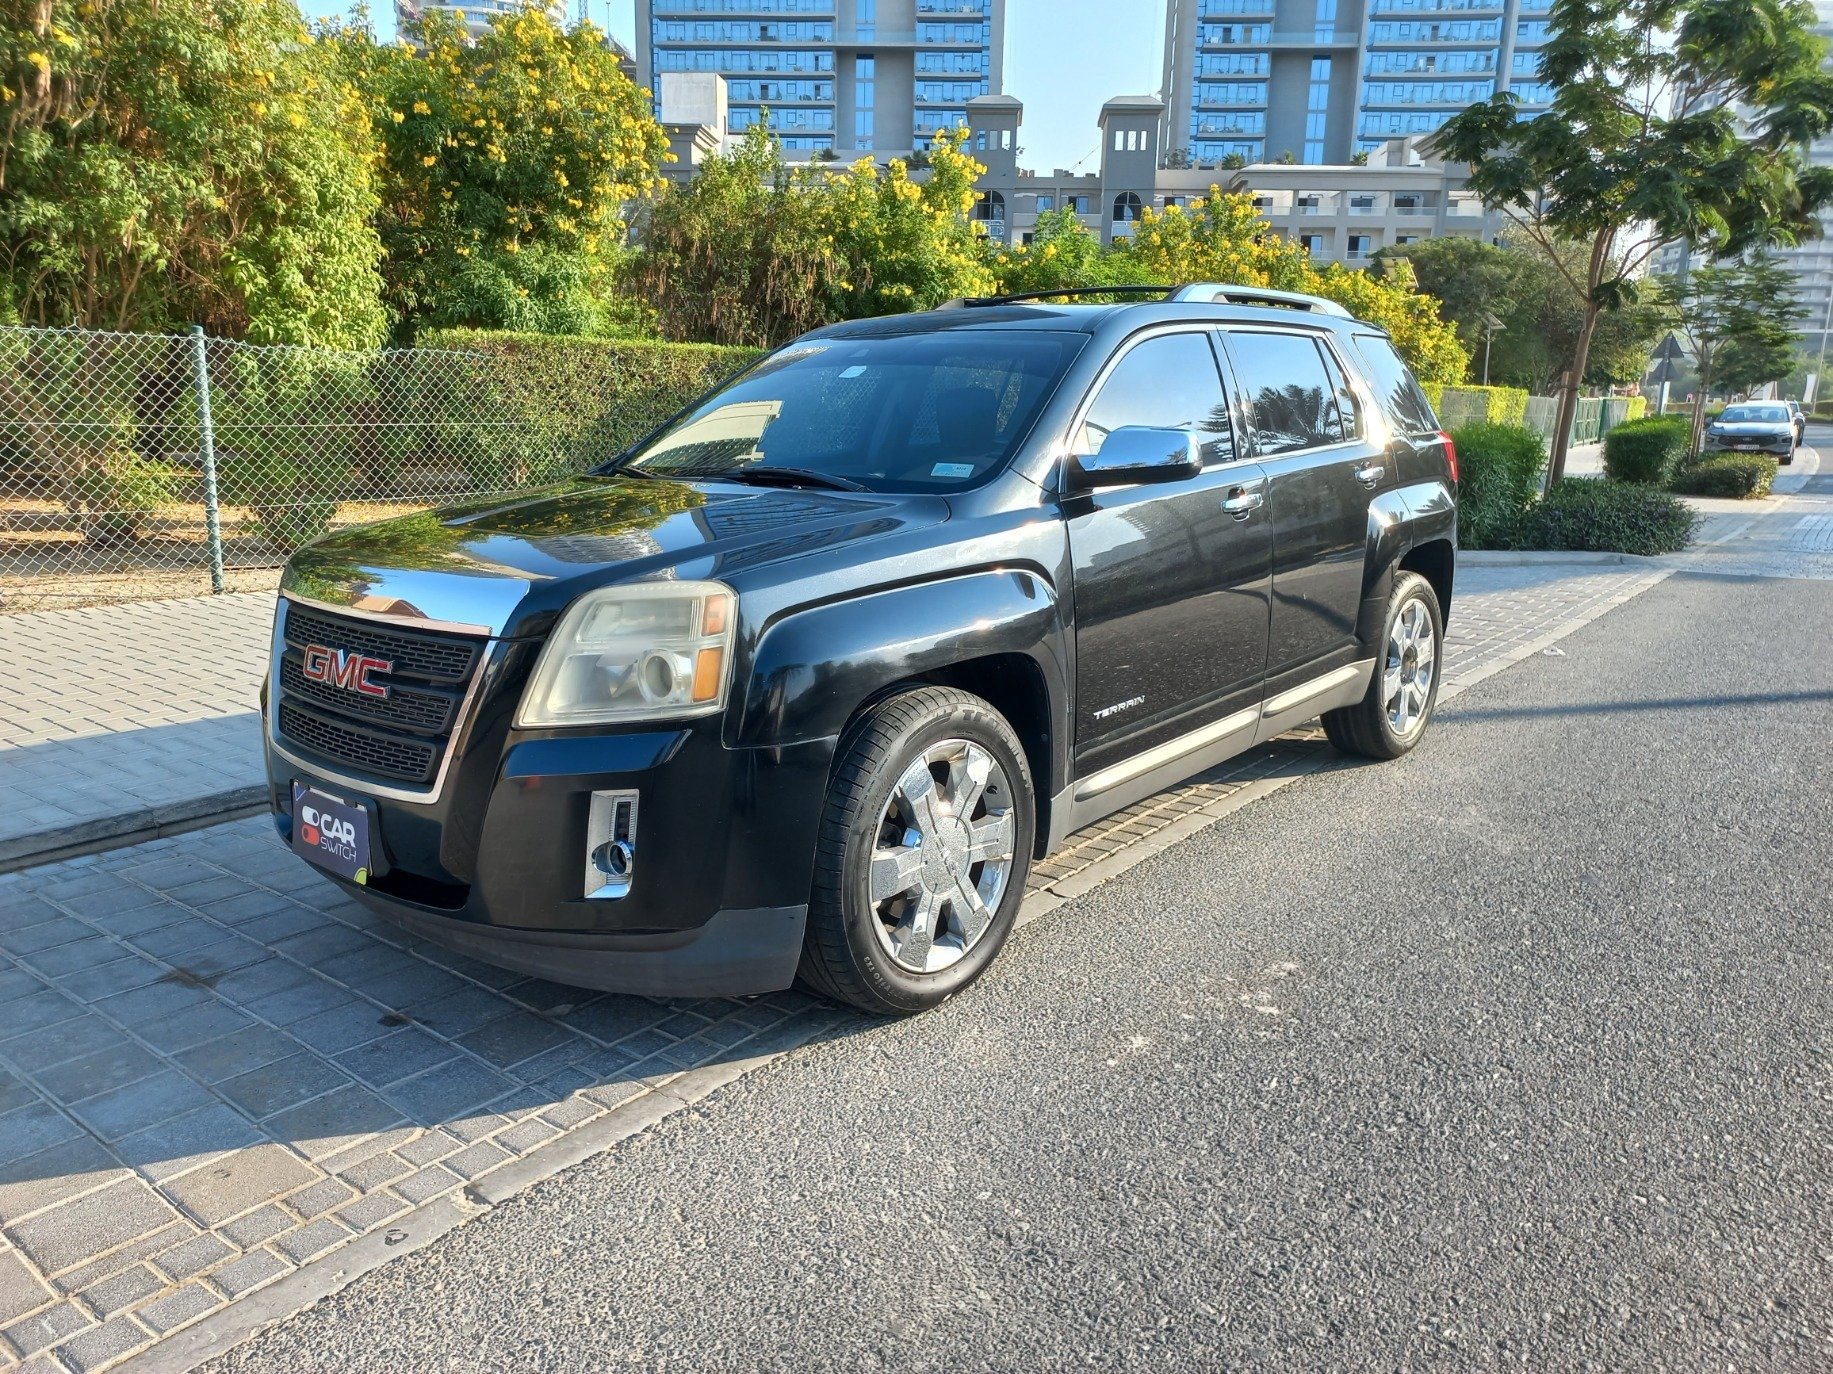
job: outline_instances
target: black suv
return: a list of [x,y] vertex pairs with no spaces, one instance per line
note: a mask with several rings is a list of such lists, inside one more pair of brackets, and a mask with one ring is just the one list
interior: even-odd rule
[[1318,715],[1339,748],[1390,759],[1415,746],[1434,710],[1455,561],[1455,453],[1385,334],[1317,298],[1206,284],[1137,304],[1050,304],[1005,297],[822,329],[774,352],[601,470],[555,487],[332,534],[296,554],[283,577],[265,705],[267,774],[281,836],[388,917],[432,941],[504,967],[590,988],[655,995],[738,995],[804,985],[879,1013],[915,1013],[964,988],[989,965],[1014,925],[1030,863],[1079,828]]

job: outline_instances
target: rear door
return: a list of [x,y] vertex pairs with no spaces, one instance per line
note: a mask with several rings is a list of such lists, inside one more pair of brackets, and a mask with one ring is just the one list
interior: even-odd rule
[[1364,582],[1371,499],[1397,482],[1391,459],[1375,442],[1341,364],[1324,336],[1310,331],[1233,327],[1224,330],[1226,348],[1240,392],[1251,452],[1265,472],[1274,544],[1267,691],[1351,662],[1358,652],[1356,635]]
[[1195,326],[1151,332],[1128,341],[1092,392],[1070,436],[1073,452],[1092,455],[1115,428],[1139,425],[1190,430],[1198,439],[1205,464],[1200,475],[1176,482],[1104,488],[1065,497],[1064,506],[1075,576],[1076,666],[1075,748],[1079,769],[1093,769],[1191,730],[1249,701],[1257,706],[1266,654],[1272,537],[1264,506],[1264,474],[1236,448],[1236,427],[1209,329]]

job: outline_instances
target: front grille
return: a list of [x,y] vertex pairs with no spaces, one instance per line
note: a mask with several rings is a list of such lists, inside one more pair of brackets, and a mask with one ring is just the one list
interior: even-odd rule
[[[483,659],[484,639],[342,616],[286,601],[284,605],[283,651],[277,677],[276,730],[281,739],[306,755],[355,774],[423,787],[434,782],[455,728],[463,698]],[[388,689],[385,698],[306,678],[303,667],[305,650],[311,646],[381,659],[393,665],[388,673],[371,673],[370,682]]]
[[478,659],[482,641],[461,635],[382,625],[376,622],[336,616],[288,602],[284,633],[289,648],[317,644],[392,660],[398,674],[431,682],[454,684],[467,682]]
[[438,735],[449,733],[460,698],[458,692],[414,688],[389,678],[390,696],[382,700],[306,679],[301,661],[289,655],[282,660],[281,680],[285,695],[333,713],[355,716],[377,724],[394,725],[417,734]]
[[314,713],[283,700],[279,707],[279,730],[284,737],[306,749],[364,773],[415,783],[430,782],[440,752],[437,746],[429,742],[400,739]]

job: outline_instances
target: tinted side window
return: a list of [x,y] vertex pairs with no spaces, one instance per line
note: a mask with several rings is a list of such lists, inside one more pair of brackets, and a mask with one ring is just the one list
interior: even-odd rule
[[1336,395],[1338,413],[1341,420],[1341,440],[1353,440],[1361,437],[1363,430],[1361,422],[1361,404],[1356,393],[1349,383],[1338,358],[1328,344],[1320,344],[1320,349]]
[[1429,402],[1388,339],[1376,335],[1356,334],[1354,339],[1365,365],[1365,374],[1378,400],[1394,426],[1403,434],[1436,434],[1441,426]]
[[1341,417],[1337,407],[1334,384],[1315,341],[1306,336],[1280,333],[1232,332],[1228,336],[1229,353],[1250,411],[1257,456],[1265,457],[1340,442],[1344,437]]
[[1109,433],[1126,425],[1190,430],[1196,435],[1205,465],[1232,461],[1235,455],[1231,421],[1214,354],[1205,333],[1177,333],[1150,338],[1131,348],[1103,383],[1074,441],[1077,454],[1096,454]]

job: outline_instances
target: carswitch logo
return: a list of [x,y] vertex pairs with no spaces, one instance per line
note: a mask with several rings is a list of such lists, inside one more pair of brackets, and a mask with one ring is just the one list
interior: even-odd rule
[[326,815],[308,803],[301,806],[302,837],[304,844],[320,848],[353,862],[357,859],[355,825],[349,820]]

